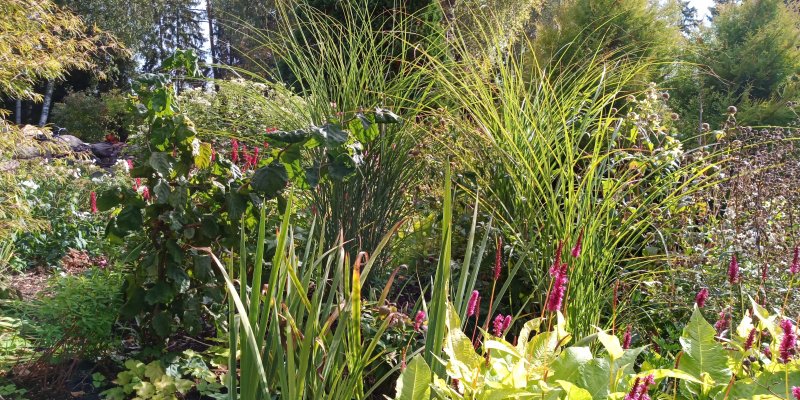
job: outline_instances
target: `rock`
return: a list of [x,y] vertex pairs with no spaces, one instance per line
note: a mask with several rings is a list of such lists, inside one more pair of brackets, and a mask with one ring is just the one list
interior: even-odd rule
[[76,147],[77,148],[82,147],[86,145],[83,141],[76,137],[72,135],[60,135],[53,138],[58,141],[62,141],[69,145],[74,151]]

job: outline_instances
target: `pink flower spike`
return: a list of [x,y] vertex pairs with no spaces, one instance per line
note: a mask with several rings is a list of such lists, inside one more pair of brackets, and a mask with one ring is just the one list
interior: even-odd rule
[[790,267],[790,272],[792,275],[797,274],[800,270],[800,248],[799,246],[795,246],[794,250],[793,259],[792,263]]
[[510,328],[512,321],[512,317],[511,315],[507,315],[504,320],[503,323],[502,331],[505,333]]
[[626,329],[625,334],[624,332],[623,339],[622,348],[625,350],[629,349],[632,341],[631,328],[629,324]]
[[91,213],[96,214],[94,213],[98,213],[97,200],[97,196],[96,194],[93,190],[90,194],[90,201]]
[[480,296],[479,292],[476,290],[474,290],[471,295],[468,302],[467,312],[467,316],[470,317],[474,315],[476,311],[478,300]]
[[142,191],[142,196],[145,201],[149,201],[150,197],[149,187],[145,186]]
[[234,164],[237,164],[239,160],[239,144],[237,140],[233,138],[232,142],[231,159]]
[[728,272],[728,280],[730,284],[734,284],[738,282],[740,278],[740,273],[739,266],[736,254],[733,254],[729,265]]
[[797,387],[795,386],[791,388],[792,394],[795,399],[796,400],[800,400],[800,387]]
[[126,160],[129,170],[132,170],[134,168],[133,161],[130,159],[126,159]]
[[418,311],[415,317],[414,330],[419,332],[427,316],[425,312],[426,311],[419,310],[421,311]]
[[581,228],[577,241],[575,245],[572,249],[571,252],[571,256],[574,258],[578,258],[580,255],[582,248],[582,243],[584,230],[582,229]]
[[501,274],[502,270],[502,252],[503,242],[501,237],[497,237],[496,247],[497,245],[495,264],[493,273],[493,277],[494,281],[498,280]]
[[783,334],[780,345],[780,355],[781,359],[784,363],[788,363],[794,351],[797,344],[797,336],[794,330],[794,326],[792,322],[788,319],[783,319],[780,325],[783,331]]
[[755,339],[756,329],[752,328],[749,333],[747,338],[744,344],[744,350],[746,351],[752,348]]
[[709,295],[709,292],[707,288],[702,288],[697,294],[695,300],[695,304],[699,307],[697,308],[702,308],[704,307]]
[[498,337],[502,336],[503,332],[503,327],[505,318],[502,314],[498,314],[493,321],[493,331],[494,335]]
[[567,275],[567,264],[565,263],[558,268],[551,268],[550,274],[553,275],[553,282],[550,294],[547,300],[546,309],[551,312],[559,311],[562,307],[562,305],[566,292],[568,280]]

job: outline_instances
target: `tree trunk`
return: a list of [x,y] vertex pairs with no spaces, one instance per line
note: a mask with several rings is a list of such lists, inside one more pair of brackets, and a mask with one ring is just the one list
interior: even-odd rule
[[16,100],[15,115],[15,122],[18,126],[22,124],[22,102],[21,98]]
[[48,119],[51,106],[54,89],[54,80],[48,80],[47,86],[42,107],[42,111],[38,125],[41,127],[46,124]]
[[218,76],[217,68],[212,65],[217,65],[217,60],[213,24],[212,0],[206,0],[206,8],[208,24],[209,32],[209,43],[212,66],[211,70],[212,76],[215,80]]

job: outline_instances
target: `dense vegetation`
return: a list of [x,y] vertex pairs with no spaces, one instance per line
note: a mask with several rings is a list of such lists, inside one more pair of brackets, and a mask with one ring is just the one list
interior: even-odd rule
[[718,1],[707,21],[699,21],[689,2],[607,1],[411,1],[401,8],[391,1],[87,0],[0,0],[0,102],[0,191],[0,399],[524,399],[800,399],[796,281],[800,269],[799,214],[800,11],[779,0]]

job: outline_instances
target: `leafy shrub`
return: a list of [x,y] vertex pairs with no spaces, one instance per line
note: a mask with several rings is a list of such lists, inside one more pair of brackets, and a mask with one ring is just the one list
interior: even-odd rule
[[138,121],[136,113],[131,110],[126,97],[118,89],[96,95],[85,92],[77,92],[69,93],[62,101],[53,105],[52,116],[52,122],[56,125],[67,129],[69,134],[76,136],[88,143],[102,142],[107,134],[112,134],[122,139],[126,138]]
[[[138,263],[126,281],[126,301],[121,313],[127,318],[140,317],[157,337],[164,338],[178,328],[184,328],[190,333],[199,333],[203,306],[221,300],[222,292],[208,257],[198,253],[197,248],[219,247],[233,249],[241,226],[253,225],[255,210],[267,201],[276,200],[279,209],[285,207],[284,192],[290,182],[302,189],[309,189],[328,179],[343,179],[355,172],[355,166],[361,163],[361,139],[379,131],[379,126],[398,122],[399,117],[387,110],[381,109],[356,114],[346,121],[331,117],[325,124],[287,131],[264,131],[258,142],[266,144],[264,148],[254,147],[249,152],[237,141],[232,141],[230,148],[215,151],[210,142],[201,142],[193,123],[178,107],[168,75],[149,75],[136,82],[135,90],[146,120],[144,125],[148,146],[143,146],[141,160],[131,172],[136,181],[136,189],[125,187],[105,191],[97,197],[100,210],[116,209],[105,233],[113,242],[122,243],[133,233],[145,233],[131,243],[131,257]],[[199,77],[196,54],[180,51],[165,63],[164,69],[185,72],[191,77]],[[313,149],[309,158],[303,149]]]
[[84,356],[89,357],[102,354],[116,346],[114,328],[122,301],[121,283],[123,279],[118,272],[95,270],[85,275],[70,275],[54,278],[46,290],[42,292],[35,301],[28,303],[19,303],[16,307],[24,318],[30,322],[23,330],[23,334],[42,347],[56,349],[60,357]]
[[29,229],[18,233],[14,238],[16,265],[57,267],[63,256],[71,249],[86,251],[94,256],[102,254],[114,255],[115,251],[104,238],[103,227],[106,222],[107,214],[91,212],[91,193],[106,190],[111,187],[127,186],[129,179],[126,166],[122,163],[114,168],[111,173],[83,162],[67,162],[56,160],[48,163],[32,163],[25,168],[16,169],[15,178],[19,183],[21,194],[20,200],[30,211],[31,217],[47,221],[47,226],[38,230]]

